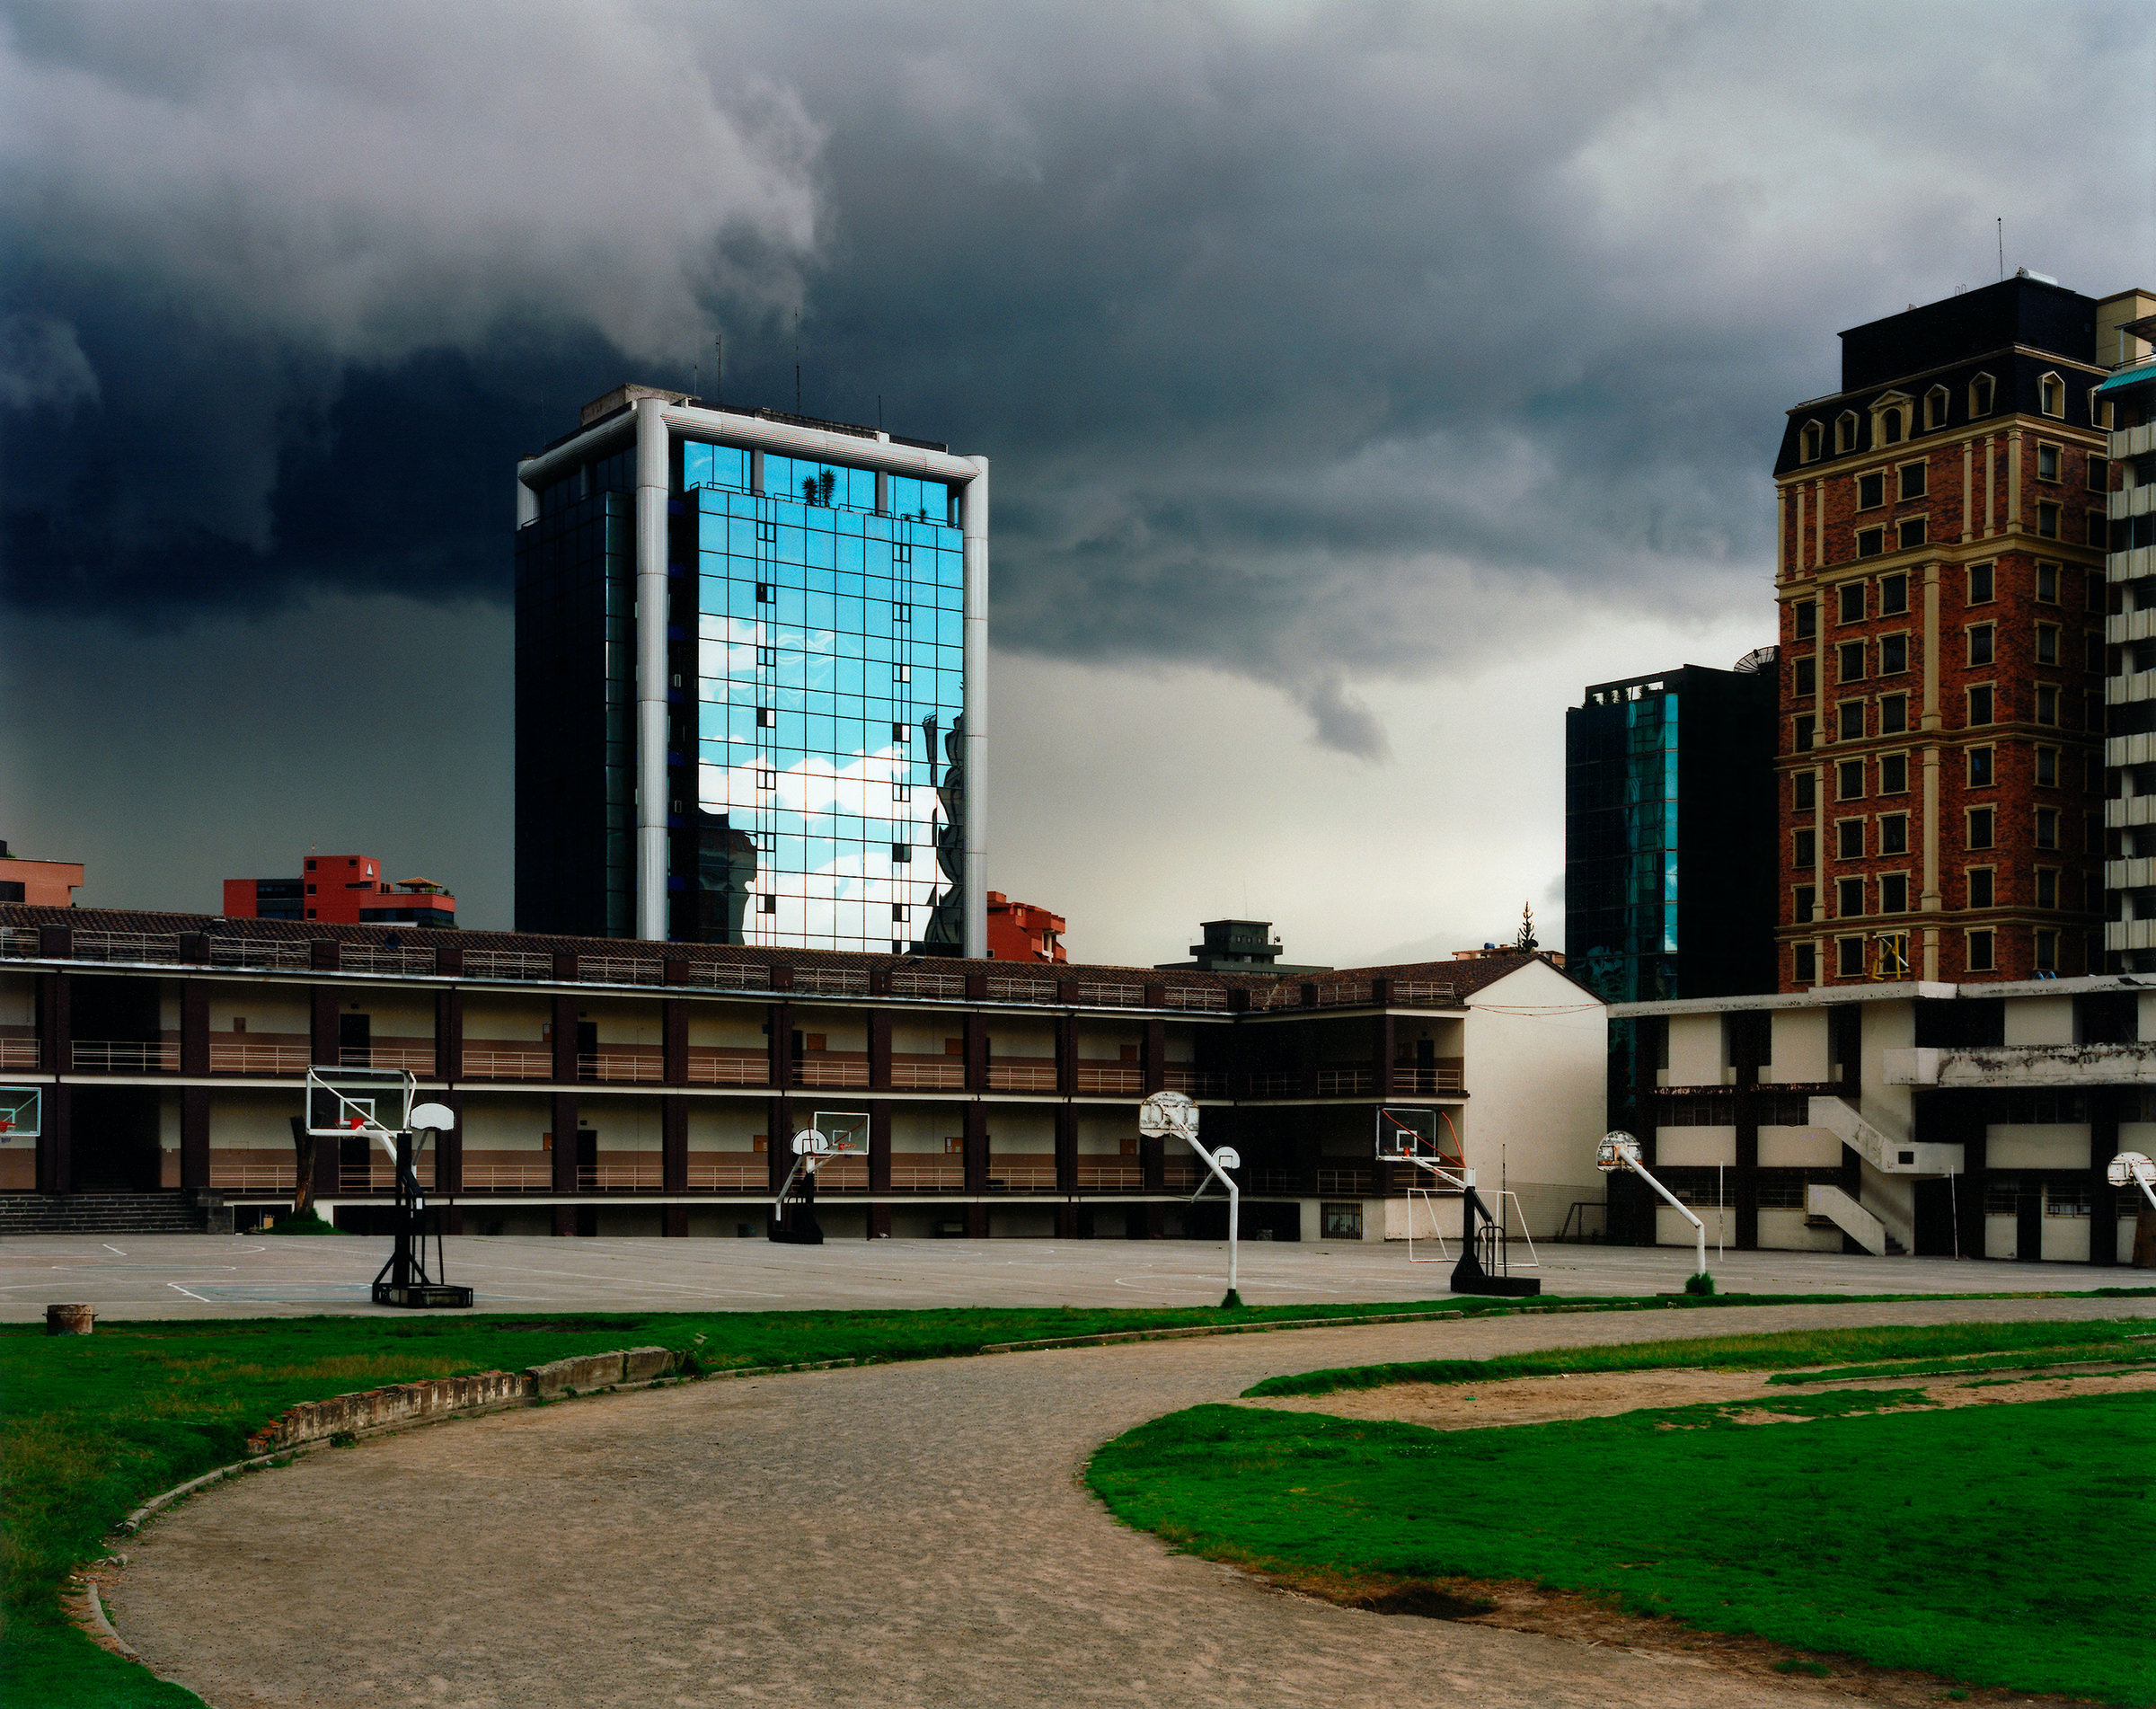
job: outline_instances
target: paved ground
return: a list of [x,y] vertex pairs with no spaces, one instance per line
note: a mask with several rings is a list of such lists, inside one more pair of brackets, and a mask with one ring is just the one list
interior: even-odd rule
[[123,1636],[219,1709],[342,1709],[346,1705],[708,1705],[745,1702],[896,1705],[1329,1705],[1761,1709],[1833,1694],[1810,1682],[1762,1683],[1708,1669],[1681,1651],[1653,1656],[1542,1636],[1344,1609],[1283,1594],[1114,1525],[1076,1480],[1099,1441],[1170,1408],[1233,1395],[1262,1375],[1315,1365],[1814,1324],[2156,1315],[2156,1299],[1786,1306],[1666,1319],[1659,1314],[1412,1325],[1119,1346],[710,1384],[492,1416],[321,1453],[208,1493],[149,1527],[110,1598]]
[[[1184,1306],[1217,1303],[1227,1272],[1224,1244],[1188,1242],[887,1240],[791,1248],[762,1241],[467,1237],[446,1242],[448,1276],[476,1288],[480,1310],[773,1309],[998,1305]],[[388,1252],[387,1240],[358,1237],[157,1236],[138,1238],[36,1236],[0,1240],[0,1322],[40,1319],[49,1302],[90,1302],[106,1317],[255,1316],[375,1312],[367,1288]],[[2156,1283],[2156,1274],[2123,1269],[1785,1253],[1729,1253],[1710,1261],[1725,1291],[1862,1293],[2072,1290]],[[1414,1299],[1445,1293],[1449,1265],[1409,1263],[1404,1244],[1242,1244],[1241,1288],[1250,1304]],[[1545,1245],[1540,1271],[1549,1293],[1648,1294],[1679,1288],[1692,1263],[1688,1250]]]

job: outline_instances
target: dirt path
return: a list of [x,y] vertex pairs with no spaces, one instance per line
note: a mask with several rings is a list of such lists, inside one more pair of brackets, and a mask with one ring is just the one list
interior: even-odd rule
[[1347,1608],[1286,1592],[1117,1526],[1077,1481],[1096,1444],[1163,1411],[1234,1395],[1261,1377],[1321,1366],[1818,1326],[2156,1315],[2156,1299],[1938,1303],[1507,1319],[1156,1343],[862,1368],[602,1398],[451,1424],[331,1451],[209,1492],[148,1527],[110,1597],[120,1634],[156,1665],[223,1709],[426,1705],[532,1709],[772,1703],[955,1707],[1102,1704],[1191,1706],[1475,1705],[1477,1709],[1763,1709],[1842,1687],[1719,1669],[1679,1629],[1630,1646]]

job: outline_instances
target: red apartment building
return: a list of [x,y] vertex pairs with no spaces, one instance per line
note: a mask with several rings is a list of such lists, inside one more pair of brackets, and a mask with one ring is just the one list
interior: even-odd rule
[[305,858],[303,875],[298,879],[227,880],[224,881],[224,917],[316,921],[344,925],[407,925],[455,927],[456,898],[431,880],[418,877],[392,883],[382,879],[380,861],[367,856],[310,856]]
[[1777,949],[1780,990],[1886,978],[1986,982],[2101,970],[2106,440],[2093,418],[2099,301],[2027,274],[1842,332],[1842,390],[1793,408],[1776,466],[1781,707],[1779,767],[1781,877]]
[[1066,963],[1067,956],[1062,939],[1066,927],[1065,918],[1036,906],[1012,902],[1003,893],[990,891],[986,893],[988,955],[991,960]]

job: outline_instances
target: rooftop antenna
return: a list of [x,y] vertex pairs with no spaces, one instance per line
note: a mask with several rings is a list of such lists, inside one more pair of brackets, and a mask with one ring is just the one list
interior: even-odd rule
[[714,389],[712,401],[714,408],[722,404],[722,335],[714,335]]
[[796,414],[801,414],[801,369],[800,359],[800,310],[797,305],[795,320],[795,341]]
[[2005,277],[2003,263],[2003,225],[2002,217],[1999,217],[1996,221],[1998,245],[1998,266],[1999,277],[2002,281]]

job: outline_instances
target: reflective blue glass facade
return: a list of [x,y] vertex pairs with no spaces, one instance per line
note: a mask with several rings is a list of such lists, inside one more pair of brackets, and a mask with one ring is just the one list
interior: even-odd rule
[[694,811],[674,840],[671,936],[881,952],[959,947],[962,787],[956,766],[963,696],[964,558],[951,491],[946,484],[726,447],[682,444],[674,553],[693,553],[694,676]]

